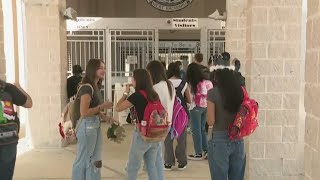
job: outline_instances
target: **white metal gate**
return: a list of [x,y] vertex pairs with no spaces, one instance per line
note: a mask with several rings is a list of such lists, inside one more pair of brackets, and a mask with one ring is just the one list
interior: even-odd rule
[[154,60],[154,30],[110,30],[111,36],[111,67],[112,67],[111,71],[113,79],[113,82],[120,82],[115,80],[127,80],[126,77],[131,76],[132,71],[137,68],[143,68],[147,65],[150,60]]
[[[159,56],[159,60],[164,61],[168,64],[181,59],[186,64],[190,63],[194,55],[200,52],[200,41],[160,41],[158,44],[158,54],[156,54],[155,45],[157,40],[155,34],[155,30],[151,29],[143,30],[112,30],[98,29],[90,30],[86,30],[67,31],[67,46],[68,68],[68,73],[72,73],[72,65],[80,64],[84,70],[87,63],[90,58],[96,58],[103,59],[106,63],[110,72],[107,72],[104,91],[104,95],[109,98],[113,97],[112,92],[113,88],[111,87],[116,83],[122,83],[127,82],[128,77],[132,76],[133,70],[137,68],[145,68],[149,61],[157,59],[155,56]],[[219,54],[225,51],[225,30],[217,29],[209,29],[207,32],[207,46],[208,58],[212,55]]]
[[207,37],[208,45],[208,57],[212,56],[213,55],[220,54],[225,51],[225,30],[217,29],[218,30],[210,29],[208,31],[208,39]]
[[[100,30],[96,29],[94,30],[85,30],[71,31],[67,31],[67,47],[68,69],[68,74],[72,74],[72,66],[75,65],[79,65],[85,70],[87,62],[91,59],[93,58],[102,59],[105,63],[106,61],[106,41],[105,36],[106,38],[105,30]],[[104,93],[104,97],[106,97],[105,89],[103,88]],[[103,82],[103,86],[107,83]]]
[[196,53],[200,53],[200,45],[201,47],[200,41],[160,41],[159,44],[159,60],[165,62],[167,65],[171,63],[179,60],[186,63],[187,64],[191,63],[191,62],[193,58]]
[[149,61],[155,60],[155,30],[110,30],[110,35],[111,41],[110,39],[111,53],[110,51],[111,56],[108,58],[111,58],[109,62],[111,62],[111,82],[112,90],[114,90],[114,83],[124,83],[128,81],[128,77],[132,76],[133,70],[139,68],[145,68]]

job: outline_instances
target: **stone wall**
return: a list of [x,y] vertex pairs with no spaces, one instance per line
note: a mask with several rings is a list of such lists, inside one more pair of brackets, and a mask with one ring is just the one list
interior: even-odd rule
[[227,1],[227,7],[228,11],[226,25],[227,26],[226,37],[227,41],[226,42],[226,51],[228,52],[232,52],[231,55],[231,59],[232,59],[236,58],[240,60],[242,66],[240,70],[243,74],[245,74],[245,70],[246,58],[245,54],[246,52],[246,41],[247,9],[247,0],[229,0],[231,1]]
[[[247,84],[251,96],[256,99],[260,104],[259,120],[260,126],[254,134],[249,138],[249,145],[247,149],[248,160],[247,179],[300,179],[303,175],[303,149],[304,127],[299,113],[301,108],[300,104],[301,96],[301,88],[303,80],[300,74],[300,66],[303,62],[302,54],[302,38],[301,34],[302,22],[302,0],[250,0],[244,1],[228,0],[227,5],[228,18],[227,27],[227,49],[230,53],[239,57],[244,56],[244,61],[246,65],[245,69]],[[236,8],[232,8],[231,4],[237,4]],[[239,21],[244,23],[239,25]]]
[[5,79],[5,75],[6,69],[5,61],[4,44],[4,40],[3,25],[4,27],[3,22],[3,17],[2,6],[2,2],[0,2],[0,79]]
[[65,9],[66,4],[66,0],[28,0],[25,2],[26,20],[26,39],[27,43],[26,48],[26,63],[28,87],[27,91],[29,92],[33,99],[34,106],[29,112],[29,119],[32,141],[35,148],[52,148],[59,147],[60,141],[57,129],[62,107],[66,104],[66,81],[67,75],[66,42],[66,23],[62,15]]
[[320,0],[308,0],[308,8],[307,31],[307,51],[306,55],[305,78],[306,83],[305,90],[305,106],[307,114],[306,119],[306,123],[305,148],[305,173],[306,179],[311,180],[318,180],[320,176],[320,135],[320,72]]

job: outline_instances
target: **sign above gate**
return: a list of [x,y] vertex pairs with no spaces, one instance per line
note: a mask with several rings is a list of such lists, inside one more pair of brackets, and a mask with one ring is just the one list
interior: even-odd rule
[[172,12],[173,11],[177,11],[182,9],[186,7],[190,4],[191,4],[192,0],[147,0],[147,2],[151,4],[151,5],[157,9],[164,11]]
[[198,18],[173,18],[171,24],[172,24],[172,28],[179,29],[197,29],[198,27]]
[[92,17],[79,17],[81,18],[77,18],[77,21],[67,20],[67,29],[69,30],[73,30],[88,29],[93,28],[95,23],[96,22],[101,19],[103,18],[98,17],[100,18]]

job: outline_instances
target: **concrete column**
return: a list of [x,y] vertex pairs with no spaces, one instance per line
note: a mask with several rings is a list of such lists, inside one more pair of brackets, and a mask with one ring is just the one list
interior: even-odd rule
[[227,0],[226,4],[227,6],[227,11],[226,32],[226,51],[230,53],[231,57],[231,60],[235,58],[238,58],[241,62],[242,67],[241,67],[240,71],[244,74],[245,74],[245,70],[246,58],[245,54],[246,52],[246,39],[247,17],[247,1],[249,0]]
[[302,37],[301,33],[302,21],[302,0],[291,0],[287,1],[283,0],[248,0],[247,9],[247,27],[246,54],[247,60],[246,65],[246,70],[247,86],[250,91],[251,97],[256,99],[260,104],[259,120],[260,126],[254,134],[250,137],[249,162],[249,179],[298,179],[303,177],[303,147],[304,127],[299,112],[302,107],[300,106],[301,86],[300,66],[303,62],[302,53]]
[[59,147],[60,141],[57,127],[62,109],[66,102],[66,87],[67,69],[66,46],[66,24],[62,15],[65,9],[66,4],[66,0],[25,0],[26,24],[26,70],[28,85],[27,90],[33,98],[34,107],[30,110],[28,115],[30,130],[30,134],[26,134],[31,137],[34,148],[55,148]]
[[6,68],[5,61],[4,44],[4,39],[3,35],[4,37],[3,30],[3,14],[2,7],[2,3],[0,0],[0,79],[3,79],[4,81],[5,77]]
[[307,116],[306,115],[305,132],[305,175],[305,179],[311,180],[315,180],[319,179],[320,175],[319,166],[320,168],[320,108],[319,110],[320,104],[320,33],[320,0],[308,0],[307,35],[307,50],[306,55],[305,78],[306,83],[305,88],[305,105]]

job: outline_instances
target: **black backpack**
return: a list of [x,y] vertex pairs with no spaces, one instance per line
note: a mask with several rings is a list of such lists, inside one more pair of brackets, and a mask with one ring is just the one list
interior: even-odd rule
[[0,81],[0,109],[0,146],[10,144],[17,143],[19,139],[18,132],[19,134],[19,124],[20,126],[19,120],[16,113],[14,109],[13,100],[12,96],[7,92],[5,92],[6,83],[4,81]]
[[181,80],[183,81],[179,84],[179,86],[175,88],[176,92],[176,96],[181,102],[181,104],[185,110],[188,116],[189,119],[190,117],[189,109],[188,109],[186,100],[184,94],[182,94],[182,91],[186,83],[186,81],[185,81]]

